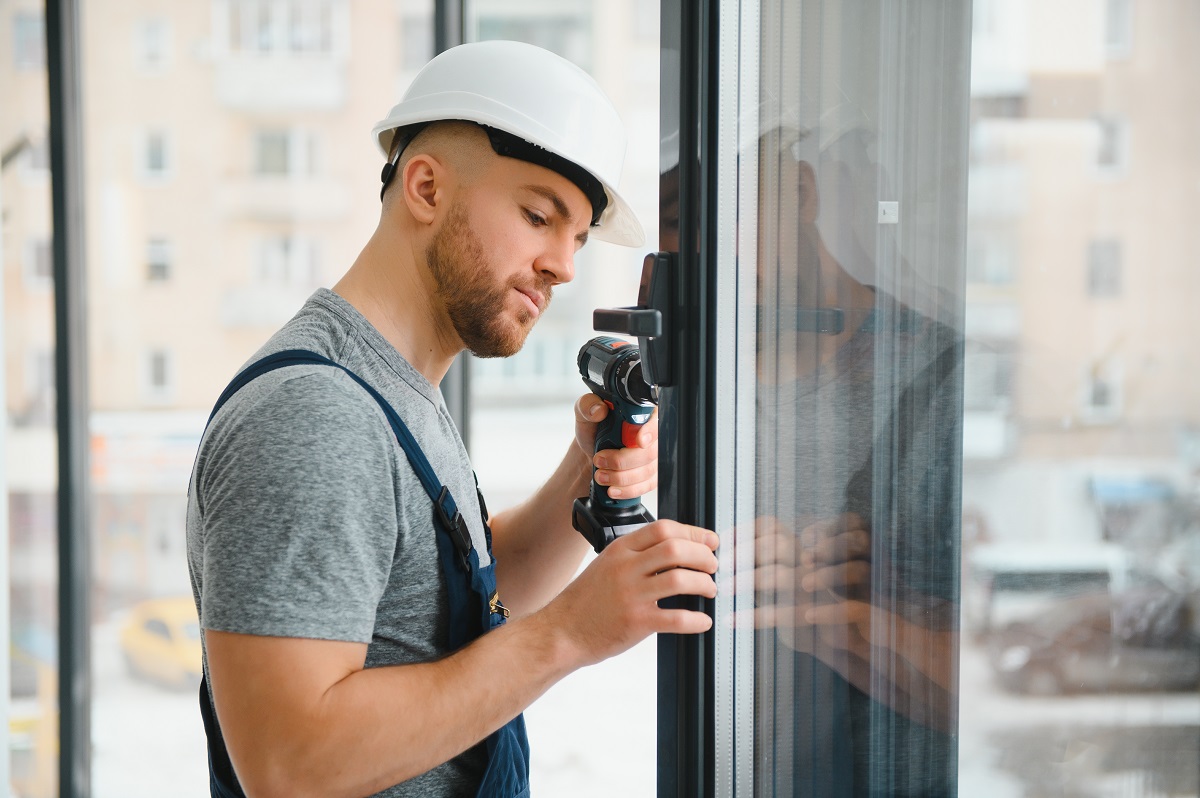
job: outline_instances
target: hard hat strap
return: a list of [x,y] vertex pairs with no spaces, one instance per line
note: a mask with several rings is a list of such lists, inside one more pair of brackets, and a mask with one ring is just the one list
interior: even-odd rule
[[[487,134],[493,150],[500,156],[513,158],[551,169],[569,180],[579,188],[588,199],[592,207],[591,225],[595,227],[608,204],[608,196],[602,184],[586,170],[565,158],[506,131],[485,125],[479,125]],[[388,185],[395,175],[400,157],[407,146],[431,121],[404,126],[396,129],[394,133],[391,157],[381,171],[381,201]]]
[[429,123],[419,123],[398,128],[394,130],[392,145],[392,155],[383,168],[381,174],[381,180],[382,184],[380,192],[381,201],[390,182],[394,177],[401,154],[412,141]]

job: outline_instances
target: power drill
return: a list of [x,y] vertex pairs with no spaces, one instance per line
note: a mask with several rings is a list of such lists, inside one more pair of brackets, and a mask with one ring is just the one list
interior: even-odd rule
[[[578,366],[584,382],[609,408],[609,414],[598,424],[594,452],[633,446],[640,428],[650,420],[658,400],[656,388],[645,381],[641,353],[631,342],[608,336],[599,336],[588,341],[578,352]],[[594,466],[589,496],[577,499],[573,506],[573,523],[598,553],[618,537],[655,520],[654,516],[640,503],[640,497],[621,499],[610,498],[606,487],[596,483]]]

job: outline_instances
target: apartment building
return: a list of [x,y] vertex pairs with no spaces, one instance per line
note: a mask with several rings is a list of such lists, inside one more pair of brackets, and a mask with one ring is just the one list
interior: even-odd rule
[[1070,0],[1060,3],[978,2],[975,10],[968,262],[964,507],[967,528],[992,541],[1037,541],[1070,545],[1102,543],[1161,546],[1183,523],[1168,512],[1194,489],[1200,426],[1200,384],[1186,367],[1200,328],[1190,306],[1200,287],[1200,238],[1185,217],[1198,195],[1200,117],[1178,113],[1200,103],[1200,86],[1181,77],[1200,73],[1200,56],[1185,42],[1180,17],[1200,11],[1187,3]]

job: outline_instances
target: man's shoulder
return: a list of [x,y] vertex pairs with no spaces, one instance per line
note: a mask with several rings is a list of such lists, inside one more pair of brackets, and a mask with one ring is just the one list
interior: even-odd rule
[[243,366],[243,368],[269,355],[280,351],[300,349],[311,351],[338,361],[353,336],[353,326],[324,296],[330,292],[321,290],[313,294],[297,313],[268,339]]

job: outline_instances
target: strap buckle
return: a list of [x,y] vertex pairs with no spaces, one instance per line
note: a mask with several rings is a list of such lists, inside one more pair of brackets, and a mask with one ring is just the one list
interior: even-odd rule
[[449,534],[464,564],[468,563],[469,555],[473,548],[469,531],[464,519],[459,511],[453,498],[446,486],[442,487],[435,505],[437,516],[443,527]]

